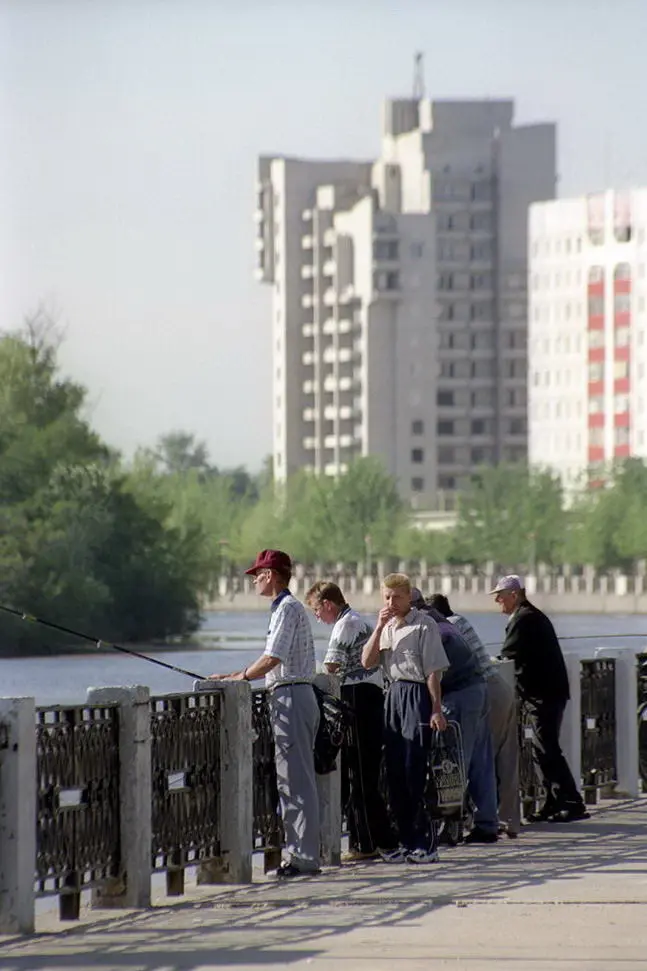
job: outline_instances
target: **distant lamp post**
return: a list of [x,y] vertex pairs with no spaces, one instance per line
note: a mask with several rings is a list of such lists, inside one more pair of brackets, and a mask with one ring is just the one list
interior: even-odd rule
[[220,554],[221,564],[220,562],[221,575],[227,576],[229,572],[229,540],[224,538],[217,541],[220,548]]
[[372,539],[370,534],[366,534],[364,538],[365,546],[365,555],[366,573],[368,576],[372,576]]

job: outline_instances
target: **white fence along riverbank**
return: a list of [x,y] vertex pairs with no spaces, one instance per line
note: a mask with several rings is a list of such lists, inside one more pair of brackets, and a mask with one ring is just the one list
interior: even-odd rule
[[[647,614],[647,575],[597,574],[591,570],[581,575],[544,573],[525,575],[526,594],[537,606],[551,613],[592,614]],[[403,562],[395,565],[402,572],[408,573],[414,585],[420,588],[425,596],[435,593],[444,593],[461,613],[499,611],[489,591],[493,589],[500,574],[489,572],[469,573],[465,572],[445,573],[427,570],[423,564]],[[333,570],[297,567],[291,585],[292,592],[301,599],[315,581],[324,578],[336,581],[355,608],[363,612],[376,612],[380,605],[380,579],[388,570],[384,564],[378,564],[377,573],[367,574],[360,569],[350,571],[340,565]],[[205,607],[210,610],[245,611],[267,609],[266,601],[255,594],[251,578],[244,575],[221,576],[218,585],[218,596]]]

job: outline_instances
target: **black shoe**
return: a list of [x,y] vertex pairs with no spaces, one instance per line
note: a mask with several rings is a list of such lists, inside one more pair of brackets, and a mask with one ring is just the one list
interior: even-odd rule
[[552,814],[549,821],[552,823],[566,823],[590,818],[590,813],[586,810],[584,805],[580,806],[575,805],[566,808]]
[[278,868],[275,875],[279,879],[288,879],[297,877],[314,876],[321,874],[321,868],[304,869],[300,869],[290,862],[284,861]]
[[498,834],[495,832],[487,832],[476,826],[470,833],[465,836],[464,841],[465,844],[472,844],[476,843],[481,844],[490,844],[498,842]]
[[525,818],[530,823],[539,823],[549,821],[559,810],[554,806],[552,807],[544,807],[536,812],[527,814]]

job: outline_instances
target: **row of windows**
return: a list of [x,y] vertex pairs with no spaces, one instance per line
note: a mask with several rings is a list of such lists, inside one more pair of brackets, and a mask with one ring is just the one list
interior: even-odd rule
[[[626,313],[631,311],[631,294],[627,293],[615,293],[613,296],[613,313]],[[599,316],[604,314],[605,306],[605,298],[601,295],[591,295],[588,299],[588,312],[589,316]]]
[[492,233],[493,228],[493,219],[491,213],[487,212],[470,213],[466,212],[450,213],[438,211],[436,215],[436,223],[438,232],[456,232],[454,231],[466,232],[471,231]]
[[[603,428],[593,428],[589,430],[588,437],[589,446],[600,447],[604,446],[606,434]],[[613,442],[615,446],[629,444],[630,440],[630,432],[628,427],[618,427],[613,430]]]
[[[484,379],[496,377],[496,361],[489,359],[472,361],[464,360],[442,362],[440,366],[440,378],[465,379],[469,378]],[[504,378],[521,380],[527,376],[527,364],[525,360],[515,360],[502,361],[500,372]]]
[[493,275],[487,272],[481,273],[453,272],[445,272],[438,275],[437,282],[438,289],[442,291],[467,290],[490,290],[493,286]]
[[[490,419],[472,419],[470,423],[470,435],[493,435],[495,430],[494,421]],[[512,435],[521,435],[527,433],[527,423],[525,418],[512,418],[507,420],[504,426],[504,433]],[[439,420],[437,423],[437,434],[440,436],[452,436],[457,434],[456,427],[456,422],[452,420]]]
[[[532,383],[534,387],[567,386],[576,383],[576,378],[569,369],[562,372],[560,368],[552,372],[548,370],[542,371],[533,371],[532,376]],[[588,366],[588,380],[594,382],[604,380],[604,362],[591,362]],[[629,361],[613,361],[613,378],[618,379],[629,376]],[[636,376],[641,381],[645,375],[645,363],[641,361],[637,363]]]
[[491,201],[493,192],[493,184],[491,180],[486,180],[475,182],[457,179],[449,179],[442,177],[433,177],[433,195],[435,200],[480,201]]
[[443,241],[438,244],[437,257],[440,262],[459,262],[463,263],[469,261],[490,261],[493,257],[493,248],[491,242],[487,241],[482,241],[471,243],[460,241]]
[[[554,289],[568,288],[572,286],[579,286],[582,282],[582,274],[580,269],[572,271],[558,271],[551,274],[547,272],[542,274],[534,273],[531,278],[531,289],[544,291]],[[631,267],[629,263],[623,262],[616,265],[613,272],[613,281],[631,280]],[[589,285],[598,284],[604,280],[605,272],[603,266],[594,266],[589,269],[587,279]],[[642,263],[637,266],[637,277],[643,279],[646,274],[646,265]]]

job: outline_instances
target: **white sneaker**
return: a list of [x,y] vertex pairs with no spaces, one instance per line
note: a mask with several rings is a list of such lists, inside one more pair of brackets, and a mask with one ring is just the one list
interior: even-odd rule
[[378,849],[378,852],[383,862],[388,863],[404,863],[407,859],[407,852],[405,848],[401,846],[393,850],[382,850]]
[[430,864],[439,862],[439,856],[437,850],[428,851],[420,848],[406,853],[406,862],[413,864]]

